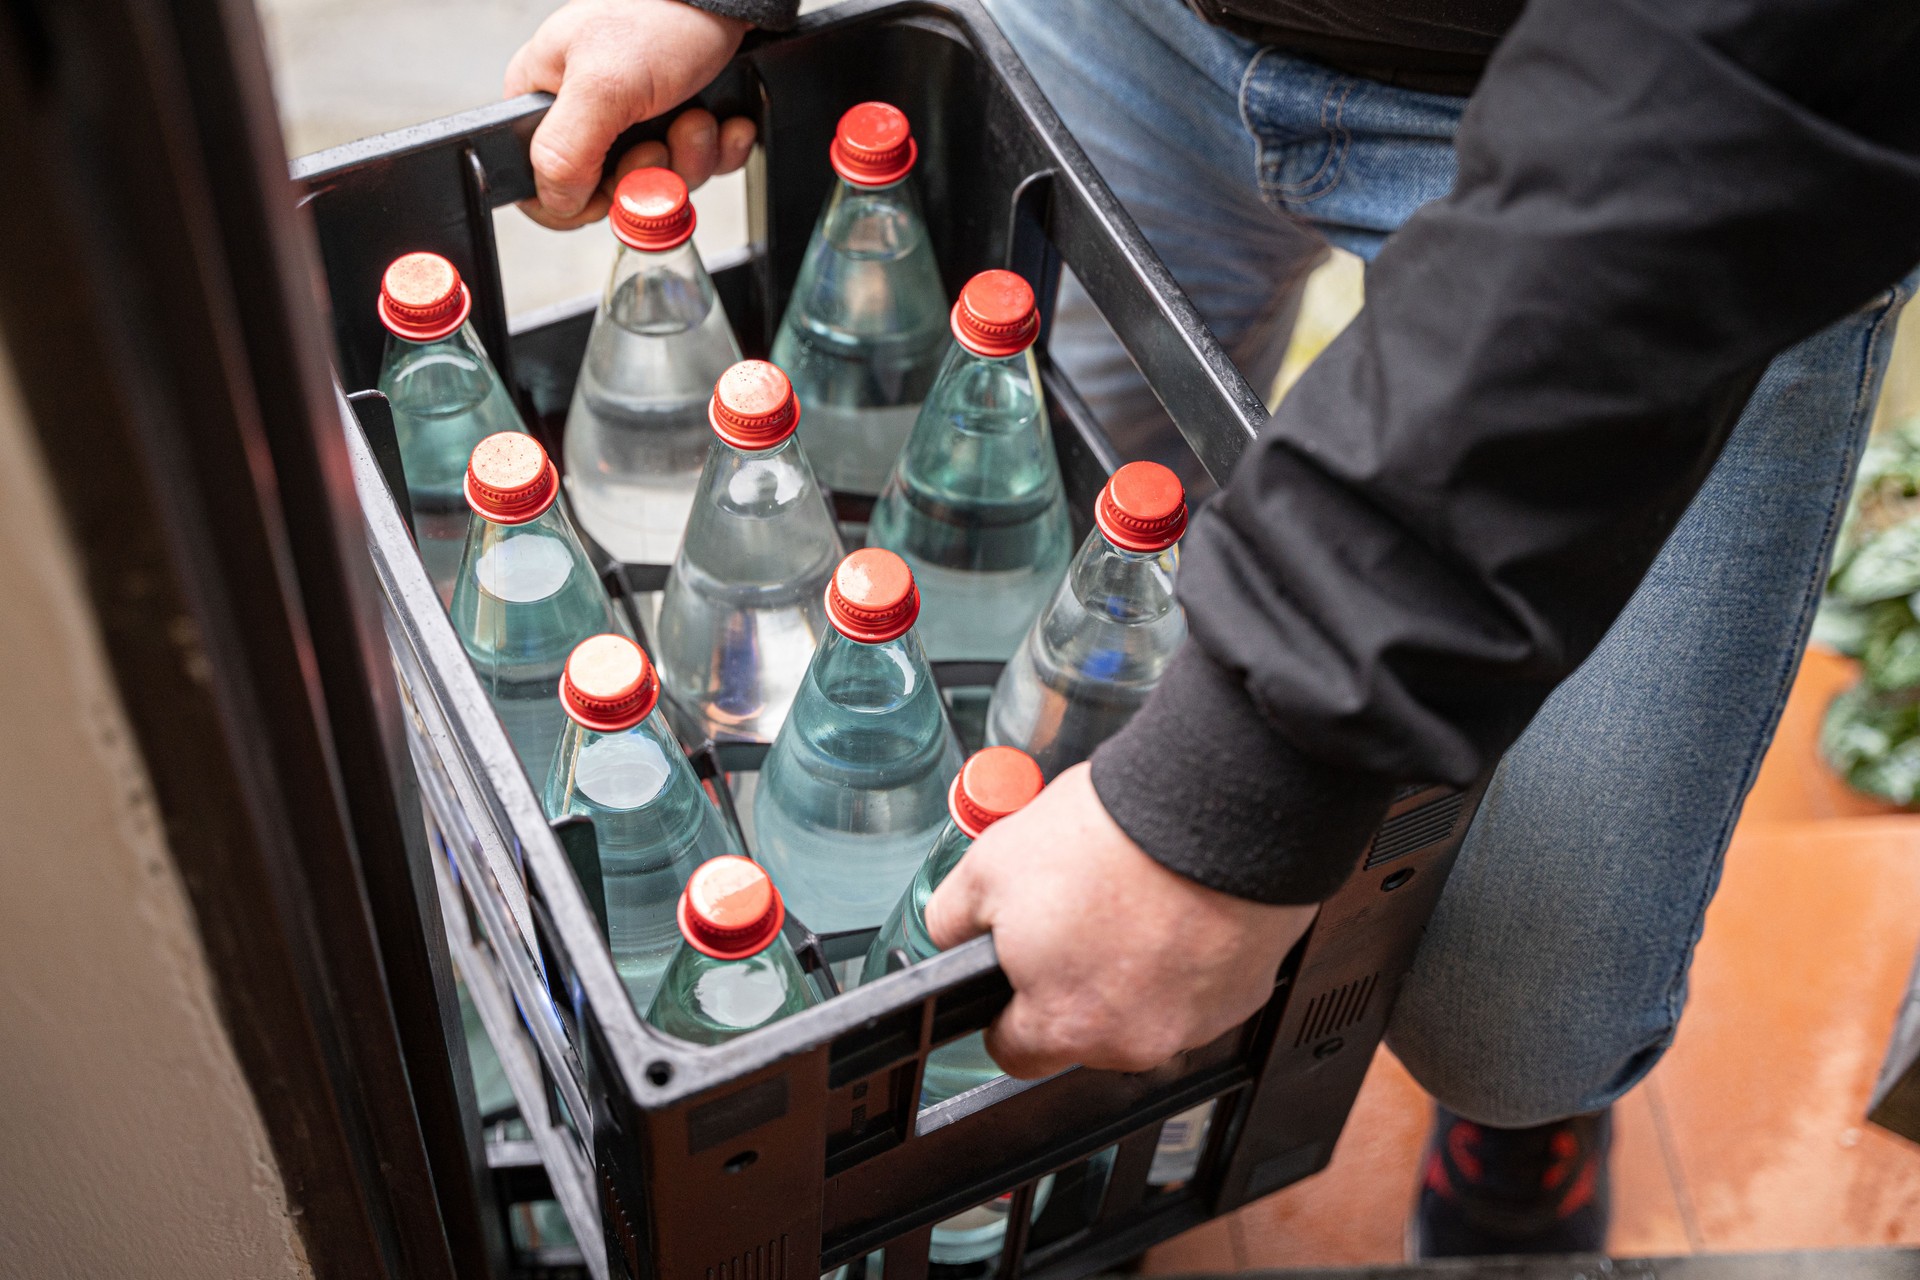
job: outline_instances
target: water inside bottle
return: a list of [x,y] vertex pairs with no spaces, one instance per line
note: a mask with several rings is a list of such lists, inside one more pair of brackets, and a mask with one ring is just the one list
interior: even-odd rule
[[467,324],[445,338],[421,344],[390,335],[376,384],[391,406],[416,541],[429,574],[445,604],[450,600],[466,534],[468,509],[462,483],[473,448],[488,435],[525,430],[507,389]]
[[474,515],[449,611],[475,669],[527,772],[536,779],[546,777],[566,716],[557,694],[559,677],[574,646],[591,635],[629,630],[608,600],[581,547],[555,506],[525,525],[497,525]]
[[1186,634],[1185,617],[1173,594],[1178,548],[1148,554],[1121,551],[1096,532],[1089,536],[1046,610],[1024,639],[997,682],[987,716],[987,742],[1021,747],[1036,759],[1047,779],[1090,756],[1097,746],[1120,729],[1146,701]]
[[622,248],[589,341],[566,424],[564,458],[568,493],[582,526],[608,552],[627,563],[671,563],[687,523],[712,436],[706,409],[715,380],[741,357],[729,321],[691,242],[661,254]]
[[801,435],[820,481],[832,489],[861,494],[877,494],[906,438],[947,346],[947,302],[911,179],[870,189],[839,182],[819,218],[770,359],[787,372],[802,403]]
[[778,734],[826,626],[823,593],[842,552],[840,537],[795,440],[764,451],[741,451],[717,441],[701,482],[701,493],[665,591],[657,631],[657,654],[664,684],[684,718],[688,738],[770,741]]
[[1072,554],[1071,522],[1030,351],[999,359],[983,358],[955,345],[874,510],[868,543],[898,552],[912,568],[922,593],[921,635],[933,660],[1006,660],[1056,589]]

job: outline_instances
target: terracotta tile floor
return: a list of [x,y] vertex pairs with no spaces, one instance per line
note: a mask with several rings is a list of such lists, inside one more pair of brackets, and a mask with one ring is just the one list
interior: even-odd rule
[[[1660,1065],[1617,1109],[1616,1218],[1609,1250],[1623,1256],[1920,1242],[1920,1150],[1865,1123],[1862,1116],[1920,936],[1920,817],[1892,813],[1849,792],[1818,762],[1813,745],[1828,698],[1853,678],[1846,661],[1816,650],[1803,667],[1781,727],[1736,832],[1694,965],[1691,1000],[1674,1046]],[[1377,1059],[1328,1171],[1162,1246],[1149,1255],[1147,1271],[1164,1273],[1389,1262],[1402,1257],[1402,1231],[1427,1116],[1425,1096],[1384,1049]]]

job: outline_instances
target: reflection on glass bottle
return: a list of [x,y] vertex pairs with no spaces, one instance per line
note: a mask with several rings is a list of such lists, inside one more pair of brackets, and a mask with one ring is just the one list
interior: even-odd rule
[[785,911],[780,894],[762,869],[743,857],[728,855],[701,864],[691,876],[677,908],[681,942],[645,1015],[648,1022],[668,1034],[698,1044],[719,1044],[803,1010],[816,1000],[792,947],[781,932]]
[[557,472],[537,442],[522,433],[503,433],[486,438],[473,451],[466,477],[466,496],[472,512],[449,611],[453,624],[530,778],[545,779],[566,717],[555,691],[568,656],[580,641],[602,632],[629,632],[608,598],[578,538],[556,501],[559,491]]
[[645,1010],[678,943],[677,901],[694,868],[713,857],[736,852],[726,827],[657,708],[660,684],[641,648],[626,636],[607,634],[588,638],[573,650],[560,681],[559,698],[568,720],[546,780],[545,805],[549,820],[581,815],[593,820],[613,960],[637,1008]]
[[968,282],[951,314],[955,341],[872,514],[868,543],[895,551],[912,567],[926,603],[920,629],[932,660],[1007,660],[1053,593],[1072,554],[1071,522],[1031,346],[1040,329],[1033,292],[1025,280],[1010,271],[983,271]]
[[819,217],[770,357],[792,377],[807,415],[801,433],[822,484],[849,493],[876,494],[904,442],[945,348],[946,299],[910,172],[918,152],[905,114],[885,103],[864,103],[849,110],[840,121],[828,158],[839,178]]
[[444,603],[450,599],[469,522],[462,484],[472,450],[488,435],[525,429],[512,399],[468,321],[472,297],[452,264],[440,255],[418,251],[396,259],[384,272],[377,310],[389,335],[376,385],[392,408],[413,529],[424,564]]
[[692,240],[696,216],[684,180],[667,168],[642,168],[626,174],[617,186],[607,222],[620,245],[589,337],[564,435],[565,480],[573,507],[583,528],[614,557],[630,563],[669,564],[679,546],[711,439],[706,407],[714,383],[741,355],[728,319]]
[[744,361],[727,370],[712,392],[709,435],[717,437],[698,482],[694,509],[665,589],[657,631],[662,678],[673,706],[689,718],[688,737],[768,741],[778,733],[826,626],[825,588],[843,554],[840,537],[794,432],[801,413],[786,376],[769,362]]
[[1095,524],[1050,602],[1000,676],[987,715],[987,741],[1020,746],[1032,754],[1049,780],[1080,761],[1125,724],[1151,693],[1186,634],[1185,616],[1173,593],[1179,553],[1177,544],[1188,520],[1181,483],[1171,470],[1154,462],[1134,462],[1117,470],[1096,502]]

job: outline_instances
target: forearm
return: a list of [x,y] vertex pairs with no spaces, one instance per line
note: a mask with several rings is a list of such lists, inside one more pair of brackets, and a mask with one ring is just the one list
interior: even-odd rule
[[[1459,183],[1392,238],[1369,273],[1366,309],[1296,385],[1226,488],[1188,534],[1180,588],[1193,630],[1188,679],[1171,683],[1095,758],[1094,783],[1119,824],[1163,864],[1212,886],[1272,902],[1312,901],[1347,873],[1394,780],[1466,782],[1488,771],[1552,689],[1599,643],[1699,486],[1768,358],[1862,302],[1920,258],[1920,127],[1898,69],[1915,54],[1915,19],[1897,5],[1787,6],[1692,0],[1655,7],[1618,0],[1536,0],[1494,61],[1458,135]],[[1212,722],[1238,724],[1230,753],[1171,750]],[[1203,790],[1267,803],[1191,805]],[[1243,699],[1244,715],[1225,714],[1221,697]]]

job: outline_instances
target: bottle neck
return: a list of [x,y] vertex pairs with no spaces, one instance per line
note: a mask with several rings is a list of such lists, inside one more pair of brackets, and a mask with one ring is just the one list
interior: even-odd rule
[[472,409],[482,403],[499,385],[499,377],[469,321],[442,338],[421,342],[390,333],[379,382],[396,411],[417,416],[431,416]]
[[585,551],[557,499],[539,517],[520,524],[497,524],[476,511],[472,515],[463,563],[487,596],[508,604],[548,601],[578,577],[593,577]]
[[724,510],[739,514],[768,515],[806,499],[825,504],[810,467],[805,465],[796,434],[767,449],[741,449],[715,436],[705,467],[705,488],[711,502]]
[[983,356],[954,341],[929,396],[941,416],[960,429],[984,435],[1009,435],[1046,422],[1044,403],[1039,387],[1038,365],[1031,347],[1006,357]]
[[871,645],[853,640],[830,627],[815,654],[811,670],[812,678],[821,695],[838,708],[851,712],[875,714],[896,710],[932,688],[932,676],[916,633],[912,630],[895,639]]
[[1179,560],[1179,545],[1158,552],[1140,553],[1117,547],[1096,530],[1089,535],[1069,569],[1068,580],[1074,597],[1088,613],[1128,626],[1154,622],[1179,607],[1173,593]]
[[950,817],[923,861],[921,873],[929,892],[938,887],[957,865],[971,846],[973,839]]
[[911,175],[885,187],[857,186],[839,177],[822,216],[821,235],[839,251],[857,258],[889,260],[903,257],[920,246],[926,237],[925,224]]
[[640,250],[621,244],[602,302],[602,311],[622,327],[641,334],[655,335],[690,330],[703,322],[715,306],[715,289],[692,240],[661,252]]
[[668,791],[681,750],[657,707],[645,719],[628,729],[612,731],[595,730],[568,717],[557,759],[562,775],[558,780],[565,793],[581,792],[603,809],[634,810],[646,807]]
[[708,956],[683,941],[675,953],[647,1015],[647,1020],[666,1033],[699,1044],[720,1044],[815,1004],[815,996],[784,933],[776,935],[763,950],[745,958],[726,960]]

